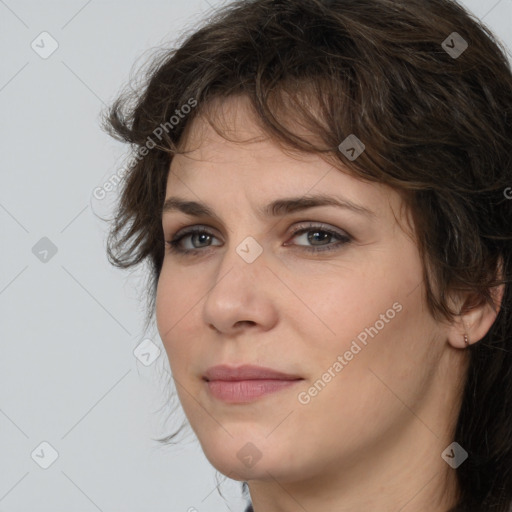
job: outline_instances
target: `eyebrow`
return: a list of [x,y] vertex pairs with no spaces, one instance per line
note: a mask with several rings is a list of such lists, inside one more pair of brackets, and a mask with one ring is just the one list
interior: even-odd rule
[[[320,206],[334,206],[352,211],[358,214],[370,217],[375,217],[375,212],[368,209],[349,200],[323,194],[318,194],[314,195],[307,195],[299,197],[283,198],[275,200],[264,207],[258,209],[258,214],[262,217],[279,217],[296,212],[301,211]],[[215,212],[210,207],[203,203],[187,200],[177,197],[170,197],[165,200],[162,209],[162,216],[168,212],[179,211],[191,216],[202,217],[210,217],[220,222],[221,220]]]

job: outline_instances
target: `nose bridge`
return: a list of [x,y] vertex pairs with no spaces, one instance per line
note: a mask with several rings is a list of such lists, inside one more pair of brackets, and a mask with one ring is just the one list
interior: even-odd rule
[[[265,274],[271,274],[267,268],[262,245],[251,235],[246,236],[240,240],[240,236],[233,232],[231,239],[227,242],[228,248],[223,254],[217,270],[215,283],[207,294],[204,304],[203,314],[205,323],[213,326],[220,332],[228,333],[240,322],[264,325],[269,323],[273,317],[271,301],[265,282],[270,276]],[[237,236],[240,241],[235,240]]]
[[[266,264],[263,247],[254,236],[250,235],[246,236],[239,241],[236,240],[236,233],[228,243],[228,248],[224,253],[217,272],[217,283],[224,280],[240,282],[242,286],[254,281],[257,276],[260,281],[265,271]],[[237,238],[240,240],[240,234]]]
[[[263,235],[257,219],[252,210],[246,217],[242,213],[242,205],[232,204],[233,208],[235,221],[229,232],[228,249],[225,253],[222,264],[232,268],[234,264],[237,271],[247,271],[254,272],[256,266],[259,270],[265,258],[263,258]],[[249,197],[246,194],[243,201],[249,205],[251,202]]]

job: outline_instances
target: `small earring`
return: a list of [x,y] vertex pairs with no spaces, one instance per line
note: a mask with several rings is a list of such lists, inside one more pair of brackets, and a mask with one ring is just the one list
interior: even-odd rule
[[469,346],[469,342],[468,335],[466,334],[464,334],[464,341],[466,346]]

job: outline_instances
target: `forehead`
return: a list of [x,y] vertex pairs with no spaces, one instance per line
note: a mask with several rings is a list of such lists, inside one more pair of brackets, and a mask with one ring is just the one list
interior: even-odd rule
[[[235,170],[238,175],[246,174],[249,169],[257,168],[257,173],[261,179],[267,169],[272,169],[272,179],[277,180],[288,171],[294,169],[303,176],[309,174],[316,177],[321,166],[325,172],[332,168],[332,164],[326,164],[317,154],[300,151],[295,148],[288,147],[271,138],[261,125],[259,118],[255,113],[248,98],[244,96],[234,96],[223,99],[214,99],[187,125],[180,142],[180,152],[173,157],[170,168],[176,174],[186,175],[192,179],[194,171],[215,169],[217,176],[221,168]],[[311,141],[314,136],[303,130],[293,128],[294,133]],[[343,171],[349,172],[348,168]]]
[[[199,108],[193,120],[187,124],[180,140],[180,150],[194,153],[196,155],[211,146],[219,146],[228,142],[236,142],[240,144],[240,150],[247,146],[250,150],[251,143],[266,142],[285,152],[298,158],[314,157],[314,154],[303,152],[279,142],[277,138],[271,139],[268,129],[264,127],[263,122],[255,111],[250,99],[245,95],[241,94],[222,98],[213,98]],[[288,115],[275,113],[279,118],[279,123],[298,136],[303,138],[307,141],[323,145],[323,141],[316,135],[307,130],[295,119]]]
[[205,115],[199,115],[189,123],[183,137],[182,148],[187,154],[176,154],[172,160],[167,185],[167,196],[179,194],[193,200],[208,199],[214,194],[226,201],[240,195],[250,196],[253,204],[265,205],[272,199],[318,193],[336,195],[368,207],[381,216],[386,216],[393,211],[397,217],[403,205],[397,192],[383,184],[361,180],[338,161],[321,158],[318,154],[301,152],[284,147],[274,142],[262,128],[245,97],[232,97],[212,104]]

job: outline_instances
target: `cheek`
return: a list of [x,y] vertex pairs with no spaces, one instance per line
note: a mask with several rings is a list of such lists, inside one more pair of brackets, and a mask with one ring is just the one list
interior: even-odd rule
[[173,292],[172,294],[173,287],[163,270],[158,281],[156,293],[155,308],[157,327],[162,341],[167,349],[166,341],[170,330],[173,324],[174,316],[173,312],[175,311],[174,305]]
[[[349,456],[380,442],[390,432],[394,432],[411,419],[411,413],[404,403],[412,407],[421,402],[429,376],[430,358],[425,347],[431,324],[423,315],[415,297],[406,299],[400,298],[402,309],[397,314],[376,333],[368,328],[373,327],[381,312],[385,314],[390,302],[383,300],[384,308],[378,307],[368,314],[371,321],[360,323],[360,318],[356,321],[350,315],[351,310],[338,317],[336,326],[337,338],[329,341],[320,339],[315,351],[310,351],[309,366],[312,370],[306,384],[297,391],[306,393],[297,398],[296,426],[305,438],[333,440],[344,440],[336,449]],[[327,458],[334,445],[327,443],[321,444]],[[368,334],[366,344],[359,342],[356,335],[362,332]],[[354,348],[353,341],[360,347]],[[342,356],[342,364],[337,357]],[[372,334],[365,332],[366,327]]]
[[[344,352],[350,348],[351,342],[359,336],[361,342],[372,339],[368,329],[375,335],[375,323],[379,333],[389,331],[389,326],[402,314],[396,310],[402,308],[408,284],[394,275],[392,270],[372,267],[369,265],[364,268],[358,267],[338,269],[333,269],[329,276],[318,276],[314,279],[307,279],[303,287],[296,281],[294,285],[298,296],[305,297],[303,301],[310,311],[302,306],[302,312],[293,318],[299,319],[306,335],[304,339],[309,341],[316,332],[316,348],[321,347],[329,355],[334,351]],[[338,276],[334,280],[332,276]]]
[[[192,286],[186,287],[186,282],[180,274],[179,270],[170,272],[163,269],[158,282],[155,304],[156,322],[160,337],[170,360],[172,371],[174,365],[179,371],[180,362],[185,358],[193,345],[194,334],[193,327],[197,322],[196,318],[199,312],[201,304],[200,300],[201,296]],[[179,341],[179,340],[187,340],[187,344]]]
[[414,398],[426,377],[435,353],[429,350],[429,340],[437,327],[424,304],[424,289],[421,285],[421,266],[414,258],[415,254],[410,254],[409,260],[404,260],[404,265],[396,265],[391,257],[388,265],[381,259],[379,267],[354,268],[352,272],[346,272],[338,282],[319,280],[314,295],[309,295],[315,314],[323,322],[301,320],[302,332],[298,337],[302,345],[301,353],[308,354],[309,365],[308,385],[318,384],[312,393],[318,393],[311,401],[336,404],[342,402],[349,411],[359,410],[365,416],[375,414],[384,408],[389,401],[398,402],[386,385],[403,396]]

